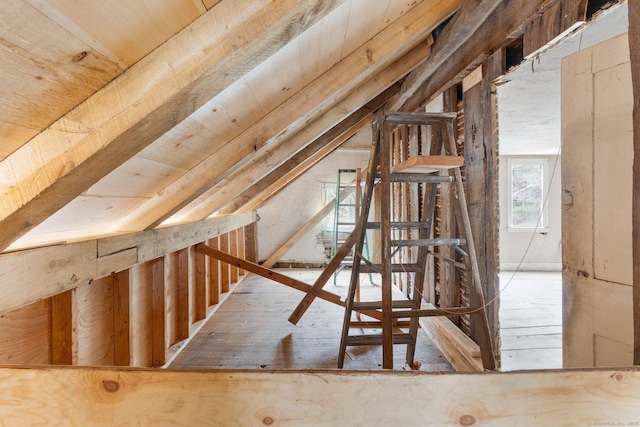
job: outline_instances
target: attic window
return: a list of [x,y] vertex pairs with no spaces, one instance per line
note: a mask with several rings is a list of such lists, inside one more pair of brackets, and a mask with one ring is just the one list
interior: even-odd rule
[[548,231],[547,216],[545,202],[548,165],[546,159],[518,159],[514,158],[507,161],[508,169],[508,187],[510,196],[508,213],[509,229],[513,231],[529,231],[534,229],[538,231]]

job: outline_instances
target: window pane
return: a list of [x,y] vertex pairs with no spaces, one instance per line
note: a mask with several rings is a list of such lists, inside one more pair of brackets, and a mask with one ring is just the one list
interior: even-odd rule
[[543,164],[511,164],[511,182],[512,206],[511,227],[528,228],[542,227],[544,226],[541,214],[543,205]]

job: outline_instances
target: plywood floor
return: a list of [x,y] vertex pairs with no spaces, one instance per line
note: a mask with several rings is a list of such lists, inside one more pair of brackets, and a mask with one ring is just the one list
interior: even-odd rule
[[[169,369],[336,369],[344,309],[340,307],[321,300],[316,300],[296,327],[286,320],[304,294],[298,291],[250,273],[221,306],[170,365]],[[441,372],[454,370],[421,329],[418,339],[415,359],[422,363],[421,370]],[[380,369],[382,356],[380,347],[349,347],[344,369]],[[312,285],[320,270],[285,269],[278,271]],[[333,286],[332,279],[324,289],[343,295],[346,294],[349,272],[345,271],[338,276],[338,286]],[[404,365],[406,345],[396,345],[394,355],[394,370],[408,369]],[[379,287],[373,286],[365,279],[362,286],[363,299],[379,299]],[[379,282],[374,275],[374,283]]]
[[501,287],[500,318],[502,371],[538,369],[551,369],[562,368],[562,280],[560,272],[517,272],[501,272],[500,277]]

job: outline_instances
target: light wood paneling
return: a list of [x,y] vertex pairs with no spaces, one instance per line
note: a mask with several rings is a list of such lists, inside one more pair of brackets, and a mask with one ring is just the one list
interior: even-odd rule
[[[77,322],[78,318],[77,309],[76,290],[70,290],[54,296],[50,299],[51,303],[51,364],[58,365],[68,365],[77,364],[78,354],[78,327]],[[18,346],[23,343],[17,343]],[[40,327],[47,327],[43,325]]]
[[148,367],[153,366],[153,294],[152,288],[153,278],[151,267],[149,263],[134,266],[131,268],[130,287],[130,309],[131,359],[130,366]]
[[92,365],[97,366],[114,364],[114,336],[113,313],[113,279],[109,276],[94,281],[90,284],[81,285],[76,289],[77,307],[76,311],[77,315],[76,325],[77,329],[78,351],[77,365]]
[[47,364],[52,362],[50,356],[51,350],[51,299],[46,299],[0,315],[0,364]]

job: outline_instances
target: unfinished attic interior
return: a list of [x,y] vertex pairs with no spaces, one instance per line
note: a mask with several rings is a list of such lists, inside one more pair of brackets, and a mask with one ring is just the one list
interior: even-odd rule
[[[527,425],[544,422],[562,425],[638,425],[640,420],[640,196],[640,169],[633,158],[640,158],[640,0],[173,0],[135,1],[8,0],[0,12],[0,136],[0,424],[143,425]],[[556,364],[537,366],[513,343],[530,342],[526,354],[536,356],[551,339]],[[531,269],[526,291],[516,294],[512,278]],[[554,269],[557,293],[538,280]],[[507,331],[515,318],[529,322]]]

